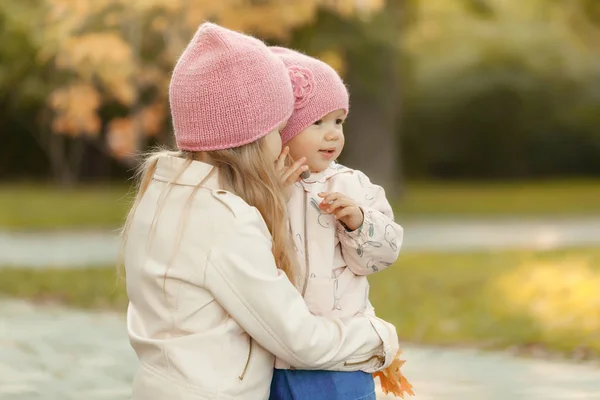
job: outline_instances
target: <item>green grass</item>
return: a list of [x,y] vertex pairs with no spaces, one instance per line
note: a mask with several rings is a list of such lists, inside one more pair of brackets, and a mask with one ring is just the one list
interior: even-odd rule
[[[537,217],[556,217],[578,215],[600,214],[600,181],[565,181],[561,182],[487,184],[465,183],[407,183],[403,201],[393,201],[399,218],[484,217],[526,216]],[[128,186],[123,184],[111,186],[93,186],[81,187],[71,190],[62,190],[52,186],[18,185],[0,185],[0,228],[7,229],[111,228],[121,226],[131,200]]]
[[407,254],[402,256],[397,264],[371,277],[371,299],[379,316],[392,322],[397,326],[399,335],[405,340],[419,343],[445,345],[473,345],[486,348],[533,348],[540,347],[565,354],[583,350],[600,357],[600,248],[543,252],[527,251]]
[[128,194],[129,188],[125,185],[79,187],[71,190],[58,188],[51,186],[19,185],[2,185],[0,189],[0,227],[7,229],[49,229],[72,228],[114,228],[119,226],[124,222],[124,217],[131,202],[131,198]]
[[395,202],[395,208],[399,216],[408,218],[415,217],[500,217],[509,216],[554,217],[578,215],[600,214],[600,181],[559,181],[519,183],[423,183],[407,184],[404,199],[400,202]]
[[[396,324],[402,340],[423,344],[476,346],[482,348],[539,347],[566,355],[579,351],[600,358],[600,248],[583,248],[570,250],[545,252],[525,251],[406,254],[402,256],[397,264],[371,277],[371,299],[379,316]],[[117,284],[114,267],[88,269],[58,270],[0,269],[0,295],[30,299],[41,302],[53,301],[80,308],[125,309],[126,299],[123,283]]]
[[20,298],[42,303],[56,303],[84,309],[102,309],[125,310],[127,302],[124,282],[117,278],[115,267],[96,267],[92,268],[60,269],[0,268],[0,296]]

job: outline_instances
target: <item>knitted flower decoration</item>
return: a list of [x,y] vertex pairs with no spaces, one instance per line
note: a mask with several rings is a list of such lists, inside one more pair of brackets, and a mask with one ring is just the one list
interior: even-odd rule
[[294,108],[297,110],[303,108],[310,100],[314,94],[315,81],[312,73],[309,69],[299,66],[289,66],[288,70],[292,85],[295,98],[295,104]]

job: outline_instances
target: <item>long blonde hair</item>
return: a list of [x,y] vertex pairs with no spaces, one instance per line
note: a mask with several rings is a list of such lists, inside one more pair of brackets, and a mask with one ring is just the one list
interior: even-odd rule
[[[275,164],[269,161],[267,145],[264,138],[243,146],[229,149],[206,152],[198,152],[157,150],[147,154],[136,173],[136,196],[121,233],[121,248],[118,269],[123,273],[124,257],[124,252],[133,218],[137,208],[154,175],[159,158],[166,155],[176,156],[189,160],[184,165],[178,175],[182,173],[193,160],[202,160],[215,166],[221,187],[239,196],[250,205],[257,208],[265,221],[273,240],[272,252],[279,269],[283,270],[293,284],[295,283],[297,272],[297,263],[291,235],[288,229],[288,217],[284,189],[275,170]],[[156,213],[158,215],[172,185],[168,184],[161,195]],[[190,200],[203,183],[201,181],[191,195]],[[157,218],[155,214],[152,226]]]

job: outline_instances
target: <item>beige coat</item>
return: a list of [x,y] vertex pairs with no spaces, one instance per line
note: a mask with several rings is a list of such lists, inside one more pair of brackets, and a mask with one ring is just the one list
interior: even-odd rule
[[[133,400],[222,399],[246,399],[259,400],[268,398],[275,356],[296,367],[305,369],[362,370],[372,372],[388,365],[399,348],[394,326],[372,316],[361,316],[350,319],[330,319],[312,315],[297,290],[275,265],[271,250],[271,237],[260,213],[237,196],[220,188],[211,165],[193,161],[181,175],[176,174],[185,163],[182,159],[165,156],[159,160],[155,175],[134,216],[125,253],[127,291],[130,301],[127,316],[129,337],[140,361],[133,385]],[[205,184],[193,195],[194,187],[208,176]],[[166,195],[163,190],[170,181],[174,183]],[[155,219],[157,208],[162,210]]]

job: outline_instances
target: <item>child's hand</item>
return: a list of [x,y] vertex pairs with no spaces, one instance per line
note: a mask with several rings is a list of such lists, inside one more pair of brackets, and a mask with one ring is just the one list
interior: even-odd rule
[[344,194],[336,192],[331,193],[327,192],[323,192],[318,194],[324,200],[318,205],[324,212],[335,215],[335,218],[344,224],[348,230],[353,231],[361,227],[364,220],[364,216],[362,210],[354,200]]
[[276,161],[276,170],[280,173],[281,181],[286,188],[299,180],[300,176],[303,172],[307,171],[309,167],[307,165],[303,165],[306,160],[306,156],[301,158],[288,167],[286,165],[286,160],[289,154],[289,147],[286,146],[281,153]]

